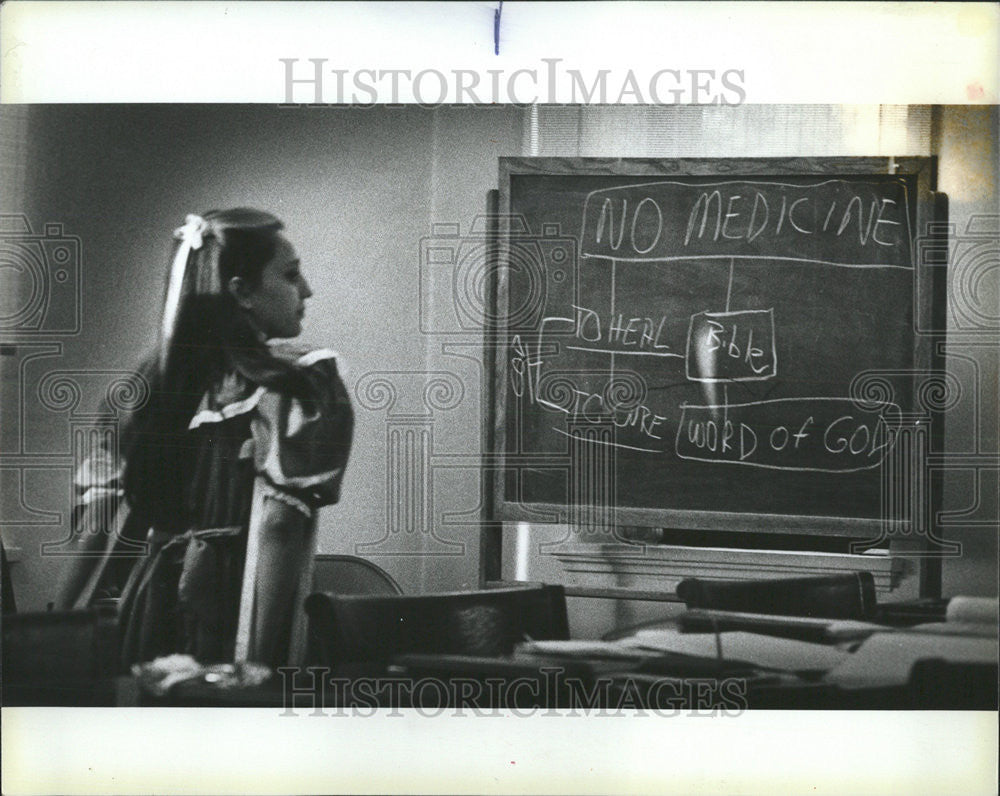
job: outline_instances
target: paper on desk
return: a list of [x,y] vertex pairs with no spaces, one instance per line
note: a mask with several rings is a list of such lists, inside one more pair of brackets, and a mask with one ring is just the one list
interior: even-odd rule
[[946,621],[960,623],[980,623],[989,625],[995,629],[1000,621],[1000,600],[996,598],[984,598],[978,597],[956,596],[949,601],[946,611]]
[[876,631],[887,630],[886,626],[870,622],[858,620],[838,619],[840,620],[829,620],[826,629],[826,638],[831,641],[851,641],[866,638]]
[[620,642],[615,642],[595,640],[539,640],[518,644],[516,649],[517,653],[523,653],[588,658],[598,657],[611,658],[631,658],[642,657],[641,651],[633,647],[624,645]]
[[[760,667],[790,671],[827,671],[842,662],[850,654],[835,647],[790,639],[742,631],[720,632],[722,658],[728,661],[746,662]],[[718,652],[716,633],[682,633],[673,628],[638,630],[634,636],[621,640],[622,643],[646,649],[705,657],[716,657]]]
[[998,625],[998,612],[1000,612],[1000,601],[996,598],[981,598],[956,596],[949,601],[944,622],[933,622],[920,624],[907,629],[911,631],[951,636],[974,636],[997,637],[1000,632]]
[[828,682],[847,688],[898,686],[907,683],[913,664],[922,659],[939,658],[949,662],[970,663],[995,663],[998,658],[998,645],[996,639],[964,636],[942,636],[918,632],[875,633],[841,664],[825,675]]
[[948,621],[942,622],[924,623],[907,628],[905,632],[918,632],[949,636],[975,636],[996,638],[1000,634],[997,625],[977,622],[959,622]]

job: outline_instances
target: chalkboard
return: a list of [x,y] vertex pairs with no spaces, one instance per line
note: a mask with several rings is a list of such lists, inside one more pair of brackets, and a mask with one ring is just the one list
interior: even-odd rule
[[499,519],[571,521],[602,514],[596,521],[671,527],[870,535],[884,516],[889,463],[901,424],[920,422],[915,385],[934,368],[929,345],[917,331],[935,309],[935,287],[917,277],[918,231],[933,219],[932,159],[666,160],[500,159],[499,276],[493,314],[498,342],[493,396],[496,452],[501,456],[493,495]]

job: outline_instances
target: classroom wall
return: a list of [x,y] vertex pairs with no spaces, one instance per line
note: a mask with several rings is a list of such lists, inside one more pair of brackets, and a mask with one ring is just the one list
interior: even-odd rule
[[[938,188],[949,196],[949,222],[954,227],[950,236],[947,370],[958,378],[964,394],[974,396],[975,401],[961,400],[946,415],[946,450],[956,463],[945,471],[942,525],[945,536],[961,545],[960,551],[943,562],[943,594],[998,595],[998,539],[1000,520],[1000,492],[997,458],[1000,447],[998,432],[1000,380],[1000,269],[997,258],[997,242],[1000,237],[1000,146],[1000,114],[997,107],[942,106],[936,110],[933,149],[939,156]],[[971,466],[959,466],[958,457],[969,457]]]
[[[43,608],[62,560],[40,558],[39,544],[67,536],[69,412],[43,406],[36,394],[44,369],[127,370],[153,342],[172,230],[188,212],[239,204],[267,207],[284,218],[314,288],[304,338],[339,350],[358,414],[355,447],[339,505],[322,511],[318,542],[322,553],[360,553],[385,567],[410,592],[471,587],[478,583],[479,547],[480,354],[478,329],[455,314],[456,306],[475,311],[477,286],[462,281],[477,270],[427,262],[427,252],[465,242],[497,178],[497,156],[526,154],[588,156],[714,156],[939,154],[939,188],[951,195],[951,221],[962,231],[973,217],[997,212],[997,112],[995,108],[816,107],[544,108],[281,108],[254,106],[34,106],[3,117],[3,213],[26,214],[36,231],[53,222],[81,240],[82,327],[77,335],[59,337],[56,354],[24,364],[25,346],[1,358],[4,414],[0,443],[5,456],[27,439],[28,453],[54,456],[28,472],[3,474],[4,542],[19,551],[13,577],[20,608]],[[953,511],[948,535],[963,542],[962,555],[944,562],[944,593],[997,594],[996,484],[983,466],[977,476],[956,470],[945,477],[945,509]],[[960,347],[949,349],[949,364],[966,392],[979,396],[948,416],[948,450],[997,451],[997,351],[959,333],[970,308],[952,305],[949,331]],[[390,484],[392,441],[409,439],[414,446],[396,469],[428,483],[434,505],[414,506],[411,480]],[[974,297],[983,313],[996,306],[995,269]],[[600,622],[622,621],[621,610],[589,604],[576,612]],[[29,383],[25,401],[11,391],[22,365]],[[959,240],[953,240],[953,266],[962,259]],[[385,383],[393,386],[397,400],[388,406]],[[24,418],[12,417],[10,406],[24,406]]]

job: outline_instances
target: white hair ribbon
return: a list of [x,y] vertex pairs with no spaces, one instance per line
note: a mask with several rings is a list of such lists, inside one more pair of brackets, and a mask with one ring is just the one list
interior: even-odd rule
[[170,269],[161,327],[159,361],[161,375],[165,372],[167,365],[167,358],[176,323],[188,258],[191,251],[202,248],[204,235],[208,228],[206,221],[200,216],[193,214],[187,214],[185,224],[174,231],[174,237],[182,242],[178,247]]
[[196,250],[200,249],[203,243],[203,236],[207,228],[207,223],[202,217],[195,214],[188,214],[185,219],[185,224],[175,230],[174,237],[187,244],[191,250]]

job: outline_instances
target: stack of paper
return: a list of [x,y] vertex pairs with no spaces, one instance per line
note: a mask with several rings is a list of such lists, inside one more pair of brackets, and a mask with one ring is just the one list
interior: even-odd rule
[[998,644],[996,638],[950,635],[946,637],[924,632],[906,632],[875,633],[825,677],[828,682],[847,688],[900,686],[908,682],[913,665],[919,660],[936,658],[955,663],[985,664],[996,663],[998,659]]
[[975,623],[989,626],[996,630],[1000,619],[1000,599],[962,596],[956,596],[949,601],[946,612],[946,621],[969,624]]
[[956,596],[949,601],[944,622],[927,623],[914,626],[909,630],[927,633],[952,636],[956,635],[994,637],[998,636],[998,619],[1000,619],[1000,601],[996,598],[984,598]]

